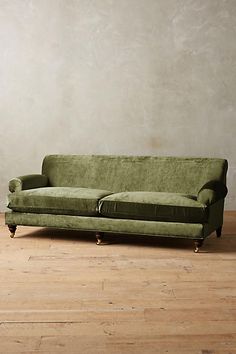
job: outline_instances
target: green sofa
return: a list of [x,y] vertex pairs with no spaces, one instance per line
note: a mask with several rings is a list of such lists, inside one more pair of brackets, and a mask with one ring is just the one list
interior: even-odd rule
[[214,231],[220,237],[223,221],[224,199],[227,193],[226,176],[228,165],[226,160],[215,158],[193,158],[138,156],[80,155],[49,155],[44,158],[42,166],[42,174],[26,175],[12,179],[9,183],[9,202],[8,206],[11,210],[5,214],[5,221],[9,228],[12,237],[14,237],[17,225],[27,225],[92,231],[96,232],[97,244],[101,244],[104,233],[116,233],[173,237],[190,239],[194,241],[196,253],[203,243],[204,239]]

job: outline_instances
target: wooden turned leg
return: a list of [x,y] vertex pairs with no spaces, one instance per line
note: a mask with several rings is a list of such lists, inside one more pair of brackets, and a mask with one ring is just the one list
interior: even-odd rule
[[102,243],[103,238],[104,234],[100,232],[96,232],[96,237],[97,241],[96,244],[99,245]]
[[195,248],[194,252],[197,253],[199,252],[199,248],[203,245],[203,241],[205,240],[196,240],[194,241],[195,247]]
[[217,237],[221,237],[222,231],[222,226],[220,227],[216,230],[216,233]]
[[14,238],[17,226],[15,225],[8,225],[8,226],[10,233],[10,237],[13,238]]

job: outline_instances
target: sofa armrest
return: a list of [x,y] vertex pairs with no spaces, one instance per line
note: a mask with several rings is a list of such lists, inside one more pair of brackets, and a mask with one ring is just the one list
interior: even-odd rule
[[214,180],[207,182],[199,191],[197,196],[197,200],[203,204],[208,205],[210,205],[216,202],[221,199],[225,198],[228,192],[228,190],[226,186],[222,182]]
[[36,188],[45,187],[48,185],[48,177],[44,175],[36,174],[34,174],[30,175],[20,176],[9,181],[9,188],[10,192],[17,192],[23,190]]

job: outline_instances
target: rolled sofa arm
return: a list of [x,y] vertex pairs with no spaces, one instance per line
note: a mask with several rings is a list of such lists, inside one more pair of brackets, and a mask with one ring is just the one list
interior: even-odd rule
[[197,200],[201,203],[206,205],[210,205],[216,202],[221,199],[225,198],[228,192],[228,190],[226,186],[222,182],[213,180],[208,182],[199,190],[197,197]]
[[35,188],[46,187],[48,184],[48,177],[44,175],[36,174],[34,174],[30,175],[20,176],[9,181],[9,188],[10,192],[18,192],[22,190],[31,189]]

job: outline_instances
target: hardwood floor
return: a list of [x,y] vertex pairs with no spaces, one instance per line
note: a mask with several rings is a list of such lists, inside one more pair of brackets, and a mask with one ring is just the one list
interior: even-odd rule
[[0,219],[0,353],[68,353],[148,354],[152,353],[191,354],[236,353],[236,212],[226,212],[222,238],[217,238],[214,233],[208,238],[198,254],[193,253],[193,241],[156,238],[117,236],[108,235],[103,246],[96,246],[94,234],[60,230],[19,226],[14,239],[10,239],[8,230],[4,223],[4,214]]

